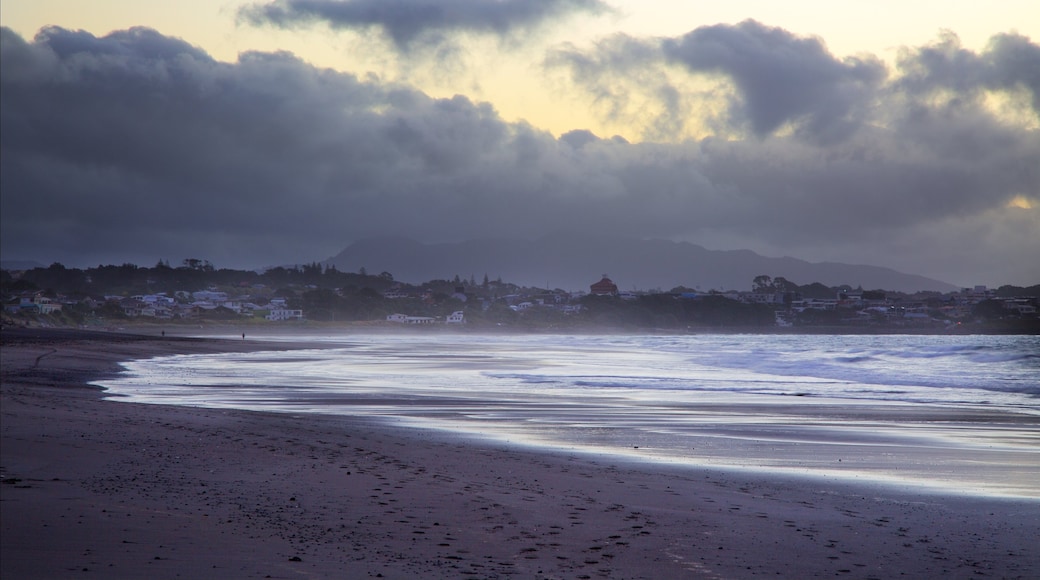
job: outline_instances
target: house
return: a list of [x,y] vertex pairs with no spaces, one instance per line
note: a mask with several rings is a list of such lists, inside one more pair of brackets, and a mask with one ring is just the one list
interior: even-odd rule
[[838,307],[839,303],[837,299],[808,298],[808,299],[795,300],[790,303],[791,309],[797,312],[803,312],[807,310],[827,311],[834,310]]
[[136,300],[132,298],[129,304],[124,306],[124,313],[128,316],[137,316],[161,319],[169,319],[173,318],[172,307],[162,302],[149,302],[141,300]]
[[32,296],[22,296],[17,303],[8,304],[3,307],[11,313],[26,312],[36,312],[42,314],[50,314],[62,310],[62,304],[51,302],[51,299],[37,293]]
[[204,302],[222,303],[228,300],[228,296],[226,292],[203,290],[205,291],[200,291],[192,292],[192,297],[195,301]]
[[743,293],[743,302],[749,304],[784,304],[784,292],[763,291],[765,292],[761,292]]
[[140,302],[146,303],[150,305],[159,305],[167,307],[172,306],[176,301],[174,298],[166,296],[165,292],[156,294],[138,295],[132,296],[131,299]]
[[397,299],[408,298],[409,294],[406,292],[400,284],[396,284],[388,290],[383,293],[383,297],[387,299]]
[[618,294],[618,286],[610,280],[606,274],[604,274],[601,280],[595,283],[590,286],[590,292],[593,295],[608,296],[613,296]]
[[142,314],[142,310],[145,306],[145,303],[132,299],[122,300],[120,304],[123,310],[124,315],[131,318],[141,316]]
[[409,316],[402,314],[396,313],[387,316],[386,320],[389,322],[394,322],[404,324],[416,324],[420,325],[427,324],[432,324],[437,319],[430,317]]
[[264,318],[271,321],[300,320],[303,320],[303,313],[301,309],[273,308],[269,312]]
[[62,310],[62,305],[57,303],[52,302],[50,298],[37,294],[34,299],[34,303],[35,303],[39,312],[44,315],[54,313]]
[[457,286],[454,290],[450,297],[453,299],[463,302],[467,302],[468,298],[465,292],[465,288],[461,286]]
[[1037,315],[1037,311],[1036,307],[1032,305],[1028,299],[1010,299],[1004,301],[1003,305],[1004,309],[1016,312],[1020,315],[1025,316]]

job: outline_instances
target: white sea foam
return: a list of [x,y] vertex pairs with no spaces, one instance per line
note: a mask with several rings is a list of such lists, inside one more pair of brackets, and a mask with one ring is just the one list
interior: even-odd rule
[[800,336],[740,335],[677,336],[559,335],[480,335],[431,333],[423,334],[292,338],[327,344],[327,348],[238,354],[184,355],[131,362],[123,376],[100,384],[128,401],[277,411],[380,416],[417,426],[457,431],[521,443],[679,463],[908,483],[970,492],[1040,497],[1040,338],[1024,336]]

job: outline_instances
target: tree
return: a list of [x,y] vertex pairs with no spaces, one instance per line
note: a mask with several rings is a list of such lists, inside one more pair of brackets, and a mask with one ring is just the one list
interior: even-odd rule
[[128,318],[122,307],[118,303],[107,301],[96,310],[96,314],[102,318],[119,319],[123,319]]
[[358,291],[357,295],[362,298],[375,299],[381,299],[383,296],[376,290],[372,288],[366,286]]
[[819,299],[833,298],[837,295],[837,291],[818,282],[814,282],[814,283],[798,287],[798,291],[804,298],[821,298]]
[[320,320],[335,320],[337,312],[342,309],[343,301],[333,290],[325,288],[319,288],[302,293],[301,299],[303,309],[307,312],[308,318]]
[[208,272],[212,272],[214,268],[212,264],[208,260],[204,260],[195,258],[188,258],[183,261],[183,267],[192,270]]
[[976,304],[973,308],[973,316],[985,319],[998,319],[1006,317],[1011,313],[1017,314],[1017,311],[1011,311],[1004,308],[1003,300],[987,299]]
[[753,280],[752,288],[753,292],[767,292],[773,290],[773,279],[767,275],[758,275]]
[[798,289],[798,285],[789,281],[784,277],[778,276],[773,279],[772,286],[773,289],[778,292],[796,292]]

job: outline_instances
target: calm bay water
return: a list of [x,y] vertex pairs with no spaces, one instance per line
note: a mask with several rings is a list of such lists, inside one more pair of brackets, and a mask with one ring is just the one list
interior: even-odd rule
[[486,335],[418,333],[292,338],[288,340],[322,345],[308,350],[279,350],[276,338],[266,352],[164,357],[127,363],[123,376],[98,383],[127,401],[283,412],[379,416],[407,426],[445,430],[528,445],[658,462],[934,489],[946,492],[1040,498],[1040,336],[836,336],[712,335],[676,336],[608,335]]

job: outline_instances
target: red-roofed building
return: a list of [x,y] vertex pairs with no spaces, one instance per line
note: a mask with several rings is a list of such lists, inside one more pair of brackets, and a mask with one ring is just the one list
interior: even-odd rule
[[604,274],[601,280],[595,283],[590,286],[590,293],[594,295],[618,295],[618,286],[614,283]]

